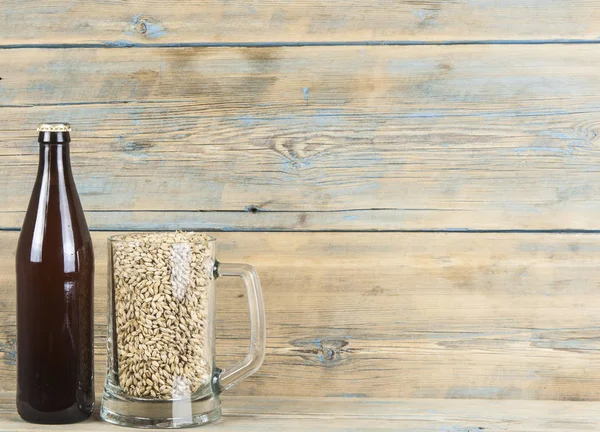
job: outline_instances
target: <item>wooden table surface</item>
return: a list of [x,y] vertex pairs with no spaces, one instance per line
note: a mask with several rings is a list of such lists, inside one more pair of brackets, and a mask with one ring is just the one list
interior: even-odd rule
[[[597,431],[600,424],[600,402],[531,401],[454,400],[450,399],[387,399],[365,398],[337,398],[245,397],[223,397],[223,419],[217,423],[201,428],[207,431],[337,431],[360,430],[386,430],[400,432],[537,432],[560,431]],[[45,430],[52,431],[117,431],[125,429],[100,421],[96,411],[93,419],[74,425],[40,426],[22,422],[14,410],[14,394],[4,393],[0,398],[1,413],[0,422],[0,431],[25,432]]]

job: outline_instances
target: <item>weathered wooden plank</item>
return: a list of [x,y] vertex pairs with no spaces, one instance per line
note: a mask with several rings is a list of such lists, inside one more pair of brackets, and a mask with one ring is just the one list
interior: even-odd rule
[[[313,430],[336,431],[359,430],[388,430],[398,432],[477,432],[481,431],[494,432],[596,431],[600,419],[598,402],[532,401],[509,401],[410,399],[335,398],[245,397],[225,397],[223,403],[223,420],[216,424],[205,426],[206,431],[300,431]],[[0,415],[0,430],[15,432],[37,432],[40,427],[22,422],[12,408]],[[75,431],[114,431],[123,429],[94,419],[74,425],[44,426],[46,430]],[[1,405],[14,405],[14,394],[4,393],[0,401]]]
[[212,43],[285,42],[410,41],[545,39],[573,38],[593,40],[597,38],[596,23],[600,17],[594,0],[574,0],[559,3],[551,0],[531,0],[501,2],[458,0],[454,1],[434,0],[372,1],[346,0],[265,1],[247,0],[232,2],[220,0],[190,0],[176,7],[159,0],[137,0],[125,3],[101,0],[90,2],[63,0],[30,2],[7,0],[0,5],[1,44],[80,43],[101,43],[113,46],[122,46],[130,43],[156,43],[207,42]]
[[84,206],[90,213],[91,227],[106,229],[174,228],[311,230],[316,229],[596,229],[600,208],[597,155],[599,45],[565,46],[339,47],[162,49],[4,50],[0,86],[3,127],[0,149],[0,227],[18,228],[30,193],[38,158],[33,129],[39,120],[70,120],[74,125],[73,162]]
[[[232,392],[238,395],[273,396],[348,396],[450,398],[596,400],[600,398],[600,364],[597,359],[600,348],[600,298],[597,294],[600,235],[552,234],[364,233],[218,233],[220,261],[245,261],[256,266],[262,278],[268,326],[267,356],[262,369]],[[0,302],[2,313],[0,329],[0,390],[15,390],[14,266],[13,259],[17,232],[0,233]],[[218,297],[218,365],[230,364],[244,355],[247,344],[247,303],[238,281],[219,280]],[[94,233],[97,254],[96,335],[96,373],[98,390],[102,388],[105,353],[106,274],[105,233]]]

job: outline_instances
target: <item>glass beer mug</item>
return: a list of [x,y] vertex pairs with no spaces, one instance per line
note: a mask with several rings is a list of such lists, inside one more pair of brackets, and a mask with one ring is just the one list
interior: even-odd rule
[[[113,236],[109,240],[109,287],[107,357],[107,373],[100,415],[105,421],[125,426],[152,428],[169,428],[186,427],[208,423],[219,419],[221,414],[219,394],[257,371],[263,362],[266,336],[264,309],[260,284],[256,271],[250,265],[218,263],[215,258],[216,240],[202,233],[186,232],[138,233]],[[249,354],[242,361],[223,371],[215,367],[215,279],[220,276],[240,276],[245,283],[250,307],[251,336]]]

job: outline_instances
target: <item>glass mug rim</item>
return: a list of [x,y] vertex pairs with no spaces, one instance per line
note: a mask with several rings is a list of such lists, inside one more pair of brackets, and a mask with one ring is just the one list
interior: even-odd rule
[[[107,240],[111,243],[138,243],[142,240],[133,240],[127,238],[133,235],[148,235],[167,234],[171,234],[174,232],[179,232],[183,234],[201,234],[206,236],[207,240],[205,241],[192,240],[192,239],[179,241],[176,243],[214,243],[218,240],[214,236],[202,231],[141,231],[137,232],[130,232],[126,234],[114,234],[109,236]],[[161,243],[161,240],[159,238],[155,239],[145,238],[143,241],[147,243],[153,243],[151,244]]]

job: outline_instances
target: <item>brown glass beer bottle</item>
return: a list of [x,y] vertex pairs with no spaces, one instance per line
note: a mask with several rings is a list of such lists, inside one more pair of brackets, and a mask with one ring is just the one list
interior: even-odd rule
[[42,124],[38,127],[39,163],[37,177],[20,236],[16,256],[17,292],[17,364],[18,368],[17,407],[19,415],[26,421],[37,423],[72,423],[90,417],[94,404],[93,373],[93,289],[94,259],[91,239],[71,171],[69,150],[70,136],[70,124]]

